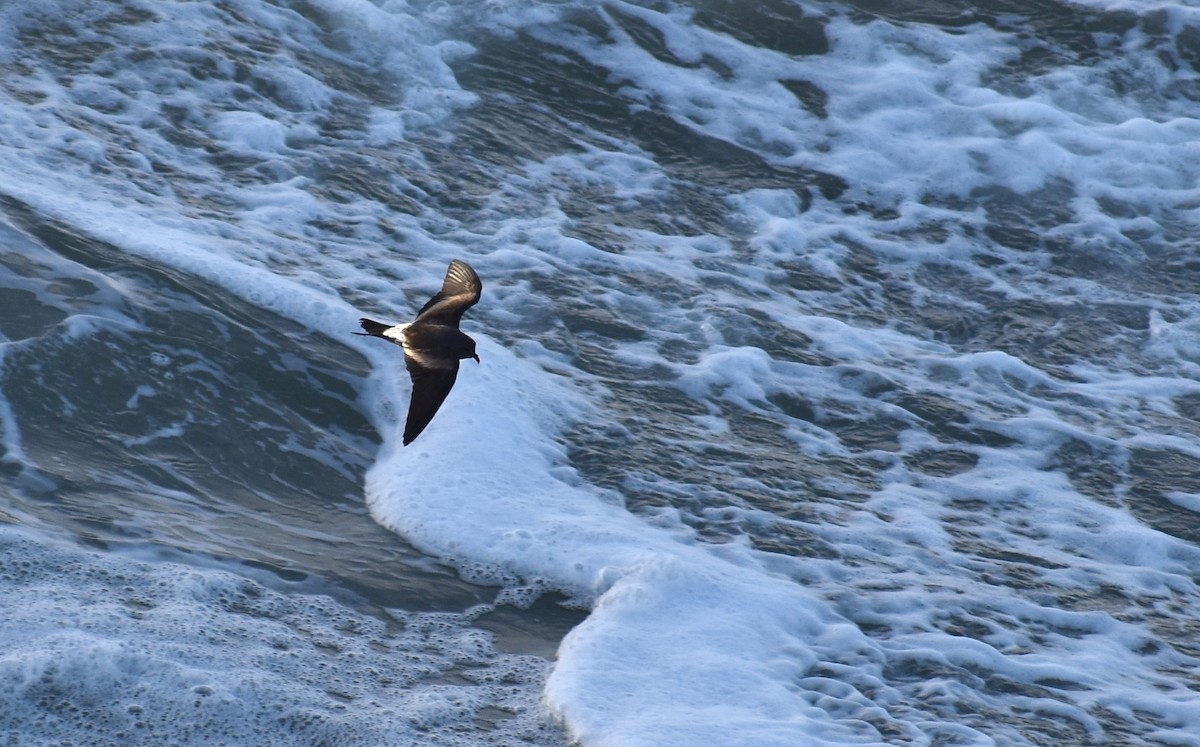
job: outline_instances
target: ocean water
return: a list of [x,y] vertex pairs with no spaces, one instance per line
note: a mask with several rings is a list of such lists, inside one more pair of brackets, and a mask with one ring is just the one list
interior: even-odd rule
[[[0,736],[5,745],[527,745],[605,747],[860,745],[1200,745],[1200,6],[1144,0],[957,2],[591,2],[339,0],[7,0],[0,8]],[[416,443],[400,446],[410,384],[398,349],[354,334],[359,316],[408,321],[457,256],[478,269],[485,293],[462,326],[480,345],[441,412]]]

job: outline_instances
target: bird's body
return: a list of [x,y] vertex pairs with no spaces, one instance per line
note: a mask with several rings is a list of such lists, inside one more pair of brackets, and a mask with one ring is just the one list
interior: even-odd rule
[[406,446],[419,435],[433,418],[455,383],[460,360],[470,358],[479,359],[475,351],[475,341],[459,329],[459,323],[464,312],[479,301],[483,285],[473,269],[458,259],[451,261],[441,290],[424,305],[413,322],[399,325],[389,325],[364,318],[360,320],[364,332],[358,334],[380,337],[401,346],[404,351],[406,367],[413,381],[413,388],[403,441]]

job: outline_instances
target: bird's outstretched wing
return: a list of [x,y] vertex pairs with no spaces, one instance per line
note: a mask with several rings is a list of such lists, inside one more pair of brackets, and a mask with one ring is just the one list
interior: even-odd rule
[[482,284],[476,272],[467,264],[455,258],[450,263],[441,290],[430,299],[421,309],[414,323],[448,324],[457,327],[464,312],[479,301],[482,290]]
[[444,367],[427,366],[406,351],[405,359],[407,368],[412,379],[413,386],[409,410],[403,437],[403,444],[407,445],[415,439],[431,421],[450,392],[456,380],[459,364],[457,360],[447,360]]

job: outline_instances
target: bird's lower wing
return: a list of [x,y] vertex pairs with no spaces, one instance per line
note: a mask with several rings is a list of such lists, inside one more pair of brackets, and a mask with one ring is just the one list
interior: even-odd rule
[[458,370],[458,361],[454,359],[452,367],[424,367],[414,358],[406,355],[406,366],[414,384],[403,439],[404,446],[410,444],[425,428],[432,420],[454,385]]

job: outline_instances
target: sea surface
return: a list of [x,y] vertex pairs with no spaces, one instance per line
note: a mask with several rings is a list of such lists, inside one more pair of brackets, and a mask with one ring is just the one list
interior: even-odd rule
[[[706,747],[1200,745],[1200,6],[1150,0],[898,1],[674,0],[4,0],[0,11],[0,745]],[[462,323],[480,346],[437,418],[412,446],[400,446],[410,387],[399,348],[354,334],[359,316],[406,322],[437,288],[452,257],[468,261],[484,280],[483,298]]]

